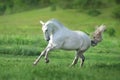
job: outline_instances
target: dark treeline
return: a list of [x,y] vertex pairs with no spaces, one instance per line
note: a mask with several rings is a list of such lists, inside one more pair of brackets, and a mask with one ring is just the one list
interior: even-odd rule
[[40,8],[45,7],[50,5],[50,0],[0,0],[0,15],[4,14],[5,12],[12,13],[19,12],[32,9],[36,8]]
[[89,9],[97,11],[96,10],[96,9],[109,7],[113,5],[114,4],[118,5],[120,4],[120,0],[0,0],[0,15],[2,15],[6,13],[7,14],[18,12],[25,11],[25,10],[29,10],[37,8],[41,8],[51,6],[52,10],[56,10],[56,7],[59,7],[65,9],[86,9],[84,10]]

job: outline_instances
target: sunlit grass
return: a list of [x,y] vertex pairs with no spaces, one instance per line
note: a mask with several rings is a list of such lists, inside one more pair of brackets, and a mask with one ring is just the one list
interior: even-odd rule
[[[51,62],[48,64],[44,63],[43,57],[42,59],[38,64],[37,66],[33,66],[32,64],[35,58],[36,57],[26,56],[4,56],[0,57],[0,75],[2,80],[5,80],[9,78],[9,80],[17,79],[18,80],[26,80],[41,79],[46,80],[51,79],[64,80],[73,79],[77,80],[81,79],[86,80],[94,80],[92,79],[101,80],[101,79],[108,80],[119,79],[119,75],[120,71],[119,72],[120,63],[115,61],[119,59],[116,59],[116,57],[109,57],[109,55],[106,56],[108,57],[105,57],[97,54],[93,56],[88,58],[87,58],[83,68],[80,68],[78,63],[75,67],[69,67],[69,65],[71,62],[71,58],[61,58],[63,59],[58,58],[58,59],[51,56]],[[98,58],[92,58],[96,56]],[[109,58],[109,60],[105,60],[108,58]],[[61,54],[57,55],[60,56],[60,55]],[[87,53],[90,54],[92,53]],[[112,78],[111,76],[112,74]]]

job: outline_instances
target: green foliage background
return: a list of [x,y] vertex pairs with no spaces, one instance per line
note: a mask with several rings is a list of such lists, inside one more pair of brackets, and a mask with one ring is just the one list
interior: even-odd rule
[[112,13],[113,11],[113,15],[110,16],[113,16],[115,18],[120,19],[120,10],[119,6],[117,8],[113,6],[115,6],[119,5],[120,2],[118,1],[120,0],[0,0],[0,15],[15,13],[24,11],[29,10],[35,9],[38,8],[42,8],[46,7],[51,6],[51,10],[54,11],[58,8],[57,7],[64,9],[75,9],[79,11],[86,11],[87,14],[88,12],[88,14],[93,16],[97,16],[101,14],[101,9],[108,8],[113,8]]
[[40,8],[49,6],[56,5],[58,7],[60,7],[64,9],[72,9],[70,8],[78,9],[82,9],[80,8],[87,9],[97,9],[109,7],[116,5],[119,5],[119,1],[117,0],[0,0],[0,8],[4,13],[7,9],[8,10],[11,12],[16,12],[23,11],[29,9],[27,10],[35,8]]

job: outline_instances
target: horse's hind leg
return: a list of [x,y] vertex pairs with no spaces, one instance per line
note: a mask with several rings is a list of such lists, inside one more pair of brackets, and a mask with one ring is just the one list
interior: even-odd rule
[[81,63],[80,64],[81,68],[83,66],[85,59],[85,58],[83,54],[80,54]]
[[81,51],[80,49],[79,53],[79,57],[81,60],[80,66],[82,67],[84,63],[85,59],[84,55],[82,54],[86,51],[85,50]]
[[82,67],[84,63],[85,59],[84,55],[82,54],[86,51],[84,50],[79,50],[78,53],[78,55],[81,60],[80,66]]
[[78,53],[77,51],[74,59],[71,65],[69,66],[74,66],[78,61],[79,55],[78,57]]

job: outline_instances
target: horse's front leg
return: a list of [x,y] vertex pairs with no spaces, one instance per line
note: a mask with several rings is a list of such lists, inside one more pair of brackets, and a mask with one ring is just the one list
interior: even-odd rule
[[45,62],[48,63],[49,62],[48,55],[49,51],[53,49],[54,47],[52,45],[48,44],[48,45],[45,49],[40,55],[34,62],[33,64],[36,65],[39,61],[41,58],[41,57],[45,55]]
[[44,56],[46,52],[46,49],[43,51],[42,52],[34,62],[33,64],[36,65],[38,63],[42,56]]
[[55,49],[57,47],[55,45],[51,44],[49,44],[46,50],[45,57],[45,62],[48,63],[49,63],[48,55],[50,51]]
[[45,58],[45,62],[48,63],[49,63],[48,54],[50,50],[51,52],[52,48],[48,48],[46,51]]

